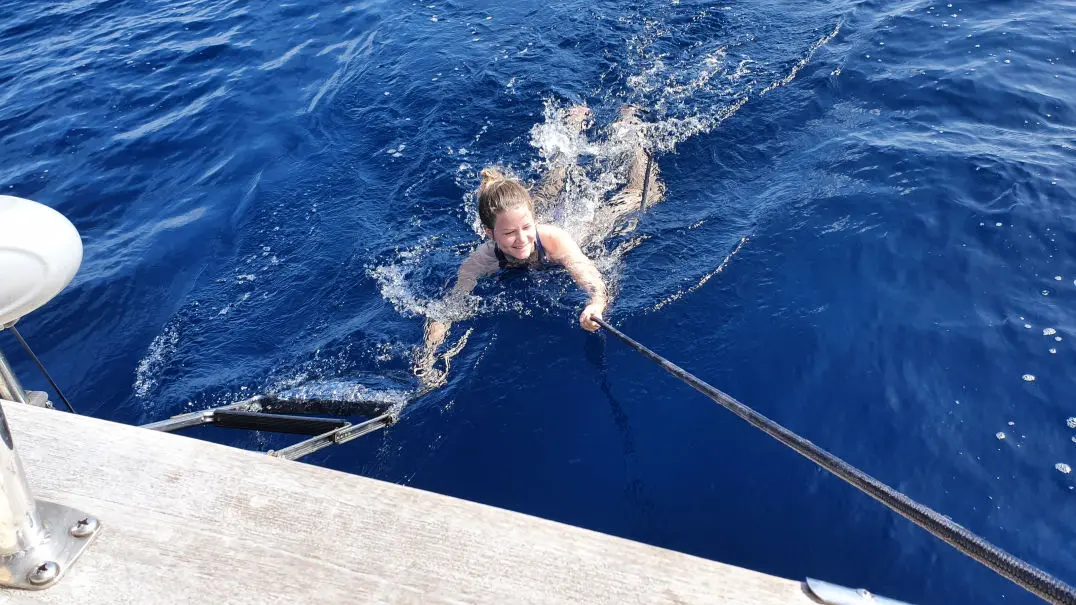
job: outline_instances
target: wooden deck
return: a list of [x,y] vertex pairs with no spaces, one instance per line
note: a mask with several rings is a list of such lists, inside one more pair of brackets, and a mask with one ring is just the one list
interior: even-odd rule
[[40,593],[0,589],[0,603],[41,603],[95,605],[322,603],[677,603],[795,605],[814,603],[796,582],[467,501],[188,438],[30,406],[2,402],[16,444],[36,497],[80,508],[102,520],[103,532],[58,585]]

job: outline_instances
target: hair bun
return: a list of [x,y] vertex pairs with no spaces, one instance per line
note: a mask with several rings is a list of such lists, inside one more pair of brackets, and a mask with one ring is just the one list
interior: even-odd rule
[[487,167],[480,170],[481,183],[477,193],[477,198],[479,214],[482,224],[489,229],[494,229],[497,214],[523,205],[533,214],[534,210],[532,201],[527,189],[516,178],[508,176],[501,167]]
[[487,167],[482,169],[480,173],[481,179],[480,189],[484,189],[498,182],[507,180],[507,178],[501,170],[491,167]]

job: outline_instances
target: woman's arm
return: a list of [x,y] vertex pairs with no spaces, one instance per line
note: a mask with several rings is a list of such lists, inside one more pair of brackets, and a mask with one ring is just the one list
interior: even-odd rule
[[415,373],[421,376],[427,373],[433,365],[437,348],[442,344],[453,321],[465,317],[469,312],[466,299],[474,288],[479,278],[495,272],[498,264],[489,244],[484,244],[472,252],[459,268],[456,282],[447,296],[441,301],[441,305],[448,310],[440,319],[428,318],[425,327],[425,340],[422,354],[415,366]]
[[568,269],[574,280],[588,295],[588,302],[580,316],[580,326],[589,331],[596,331],[599,327],[592,317],[601,317],[608,303],[606,286],[600,273],[592,261],[584,255],[577,244],[565,230],[551,225],[540,225],[538,230],[550,260],[563,265]]

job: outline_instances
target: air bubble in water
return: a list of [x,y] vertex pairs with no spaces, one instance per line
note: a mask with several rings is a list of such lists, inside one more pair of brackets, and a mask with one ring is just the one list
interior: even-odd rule
[[1055,469],[1062,473],[1067,474],[1071,473],[1071,468],[1068,464],[1062,463],[1055,464]]
[[1036,376],[1029,374],[1024,374],[1022,377],[1024,381],[1030,382],[1036,380]]

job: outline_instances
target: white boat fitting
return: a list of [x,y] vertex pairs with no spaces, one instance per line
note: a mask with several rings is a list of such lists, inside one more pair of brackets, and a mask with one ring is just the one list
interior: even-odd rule
[[0,195],[0,274],[3,278],[0,288],[0,326],[6,326],[49,301],[71,282],[82,262],[83,248],[79,233],[69,220],[57,211],[42,204],[11,196]]

